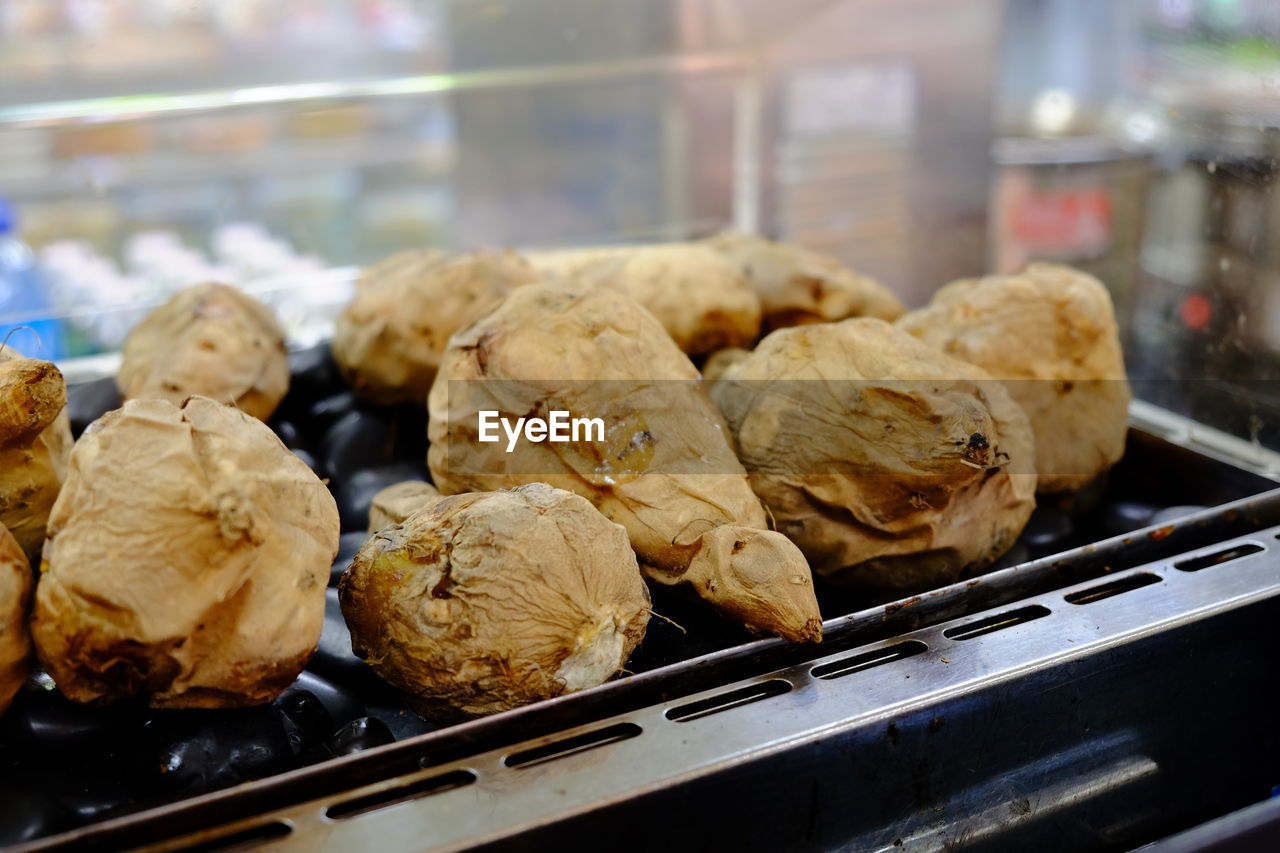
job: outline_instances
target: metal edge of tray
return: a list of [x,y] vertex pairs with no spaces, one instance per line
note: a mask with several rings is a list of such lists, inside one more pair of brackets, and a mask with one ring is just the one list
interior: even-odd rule
[[[642,795],[688,783],[751,760],[862,727],[881,727],[895,719],[971,690],[1020,678],[1036,670],[1063,665],[1123,644],[1280,596],[1280,527],[1273,527],[1117,573],[1103,582],[1088,581],[906,633],[858,648],[863,667],[851,664],[848,650],[756,676],[731,687],[703,691],[511,746],[433,766],[181,838],[161,841],[149,849],[187,849],[192,845],[255,842],[281,850],[352,849],[374,841],[385,850],[459,850],[498,841]],[[1082,602],[1076,597],[1136,576],[1147,582],[1117,595]],[[1002,623],[1010,626],[979,634],[975,627]],[[913,647],[910,655],[893,655],[903,644]],[[1191,570],[1194,561],[1202,561],[1211,571]],[[1029,612],[1034,615],[1019,621],[1012,614]]]
[[355,792],[394,786],[408,776],[500,750],[540,743],[596,725],[607,718],[636,713],[707,692],[770,680],[769,673],[818,661],[1010,603],[1052,593],[1069,586],[1169,558],[1280,524],[1280,489],[1274,489],[1183,518],[1174,523],[1152,527],[990,573],[911,597],[825,621],[826,640],[819,646],[789,644],[773,638],[757,640],[609,682],[598,687],[411,738],[390,745],[38,839],[19,849],[37,851],[89,844],[101,849],[157,843],[203,829],[252,825],[264,815],[312,801],[346,799]]

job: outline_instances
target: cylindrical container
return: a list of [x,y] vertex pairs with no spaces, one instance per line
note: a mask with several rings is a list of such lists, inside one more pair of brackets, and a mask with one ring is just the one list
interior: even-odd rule
[[1102,136],[1067,136],[1052,138],[1004,137],[993,143],[992,155],[995,166],[992,180],[988,253],[988,267],[995,272],[1015,272],[1031,261],[1050,261],[1068,264],[1096,275],[1110,289],[1122,327],[1128,324],[1142,238],[1150,157],[1146,152],[1128,148]]

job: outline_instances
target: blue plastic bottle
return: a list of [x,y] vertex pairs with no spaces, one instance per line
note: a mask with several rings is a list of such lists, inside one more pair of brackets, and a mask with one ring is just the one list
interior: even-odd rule
[[[13,347],[27,356],[50,360],[62,358],[66,355],[61,321],[49,317],[53,313],[31,250],[16,234],[16,215],[11,205],[0,197],[0,342],[8,336]],[[34,332],[23,330],[10,332],[16,326],[27,326]]]

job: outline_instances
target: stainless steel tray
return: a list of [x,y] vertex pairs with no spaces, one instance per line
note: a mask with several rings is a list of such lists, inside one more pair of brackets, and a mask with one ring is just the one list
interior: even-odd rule
[[[156,849],[217,850],[244,845],[303,850],[544,849],[554,844],[633,849],[881,849],[885,850],[1126,849],[1261,799],[1280,781],[1280,734],[1275,727],[1280,637],[1267,628],[1280,622],[1280,490],[1270,490],[1185,518],[998,571],[903,600],[869,606],[826,622],[827,640],[817,648],[764,640],[731,645],[552,701],[42,840],[23,849],[152,847]],[[1134,431],[1126,470],[1133,489],[1194,491],[1210,504],[1272,485],[1256,474],[1216,460],[1212,447],[1192,451],[1146,432]]]

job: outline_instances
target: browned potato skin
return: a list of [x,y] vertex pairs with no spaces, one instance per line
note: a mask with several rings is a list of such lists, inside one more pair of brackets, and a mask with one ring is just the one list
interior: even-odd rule
[[[550,281],[515,290],[497,309],[453,337],[429,398],[429,462],[435,484],[445,494],[496,489],[541,481],[585,496],[609,519],[623,525],[650,581],[689,588],[718,610],[754,631],[812,642],[821,638],[821,621],[808,567],[799,551],[779,534],[767,530],[767,519],[728,440],[725,424],[698,381],[698,372],[648,311],[633,299],[610,289]],[[500,444],[478,442],[478,411],[490,409],[521,414],[555,407],[605,420],[605,442],[520,443],[510,455]]]
[[0,524],[6,526],[30,561],[36,559],[44,540],[46,522],[65,476],[73,441],[68,416],[65,411],[66,389],[62,374],[52,362],[23,358],[7,346],[0,349]]
[[1066,266],[1035,262],[1020,273],[956,281],[939,290],[929,305],[906,315],[897,322],[903,330],[961,360],[975,364],[1005,383],[1008,392],[1028,414],[1035,437],[1040,491],[1048,493],[1076,490],[1116,463],[1123,455],[1127,434],[1130,393],[1110,294],[1098,279]]
[[74,701],[99,703],[127,697],[141,697],[154,707],[207,708],[247,706],[270,702],[294,680],[316,647],[321,630],[328,573],[338,546],[339,522],[335,502],[324,484],[260,422],[246,413],[206,398],[192,397],[179,407],[162,400],[132,400],[90,425],[73,450],[68,478],[50,517],[31,629],[39,657],[63,694]]
[[355,650],[380,676],[417,699],[415,707],[430,717],[491,714],[602,683],[619,670],[644,635],[650,612],[649,596],[623,528],[608,521],[582,497],[540,483],[508,491],[463,494],[443,499],[374,535],[357,555],[340,582],[340,598]]
[[904,307],[894,294],[875,280],[851,270],[832,256],[794,244],[772,241],[762,237],[733,233],[724,233],[708,239],[705,243],[741,268],[759,297],[762,305],[762,332],[767,333],[779,328],[810,323],[836,321],[852,317],[870,317],[892,321],[904,312]]
[[150,314],[131,331],[124,345],[117,383],[124,399],[159,398],[177,405],[189,396],[198,395],[229,403],[264,421],[270,417],[289,388],[289,369],[284,335],[270,308],[234,286],[209,282],[182,289]]
[[32,574],[26,557],[16,541],[4,526],[0,524],[0,715],[5,711],[30,672],[33,658],[27,623],[27,618],[32,582]]
[[439,491],[430,483],[410,480],[394,484],[379,491],[372,499],[368,533],[372,535],[380,530],[393,524],[398,524],[425,507],[428,502],[441,498]]
[[1013,544],[1034,507],[1033,439],[1025,415],[1000,385],[977,367],[949,358],[880,320],[866,318],[782,329],[766,337],[751,355],[736,364],[710,392],[725,414],[754,487],[781,531],[801,547],[816,574],[846,587],[902,592],[945,584],[988,566]]
[[750,346],[759,333],[761,316],[760,301],[739,269],[717,252],[697,243],[674,243],[627,247],[584,249],[530,253],[529,258],[543,275],[584,286],[609,288],[635,299],[656,317],[682,351],[693,356],[704,355],[725,348]]
[[514,288],[537,280],[537,274],[524,257],[510,250],[456,253],[434,250],[401,252],[367,269],[359,282],[354,300],[337,319],[332,349],[336,362],[353,388],[366,399],[385,404],[404,402],[424,404],[450,335],[490,309]]
[[712,383],[724,377],[733,366],[751,354],[750,350],[736,347],[719,350],[712,354],[703,365],[701,373],[705,382]]

